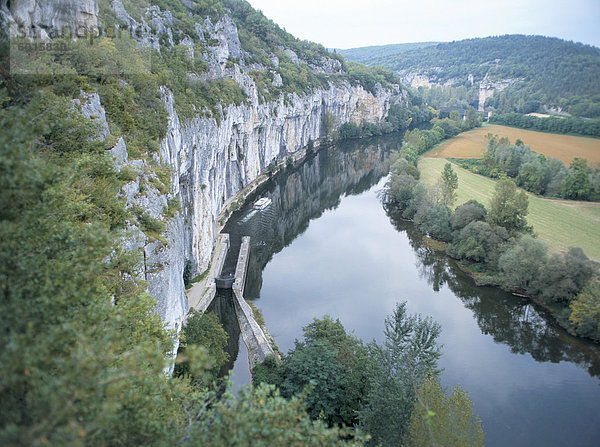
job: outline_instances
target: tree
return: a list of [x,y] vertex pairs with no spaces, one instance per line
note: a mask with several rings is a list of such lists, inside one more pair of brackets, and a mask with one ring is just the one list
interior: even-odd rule
[[[212,379],[216,379],[221,368],[227,361],[229,356],[226,351],[228,336],[223,327],[220,323],[217,314],[213,312],[203,314],[192,309],[183,327],[183,331],[182,340],[179,347],[178,354],[181,358],[185,358],[186,348],[190,346],[201,346],[205,348],[209,355],[212,365],[210,369]],[[175,364],[174,376],[183,376],[191,374],[188,360],[184,360]]]
[[308,414],[314,419],[321,418],[330,425],[343,424],[351,426],[357,423],[357,413],[367,385],[367,352],[361,341],[347,333],[339,320],[332,320],[328,315],[321,319],[316,319],[304,328],[304,341],[296,341],[295,348],[285,356],[281,365],[275,365],[271,359],[255,367],[255,374],[258,373],[255,384],[262,380],[280,387],[282,396],[289,398],[303,393],[310,384],[311,390],[304,398]]
[[372,343],[369,347],[371,359],[371,385],[362,407],[359,412],[360,428],[372,435],[371,445],[399,445],[409,427],[410,416],[415,400],[415,394],[429,373],[438,374],[437,363],[440,353],[440,347],[437,340],[441,330],[440,325],[429,318],[408,314],[405,302],[397,304],[392,315],[385,319],[385,341],[383,346]]
[[479,126],[481,123],[479,116],[476,110],[471,106],[469,106],[468,109],[466,118],[465,122],[469,129]]
[[407,207],[412,197],[413,189],[417,185],[417,180],[411,175],[404,173],[399,174],[392,172],[387,188],[389,196],[397,203],[400,209],[403,209]]
[[548,261],[540,270],[538,281],[532,285],[533,293],[548,302],[568,303],[576,297],[590,279],[593,273],[591,263],[581,248],[571,247],[566,253],[552,255]]
[[453,171],[451,163],[446,163],[443,171],[441,177],[443,184],[443,193],[444,205],[451,208],[456,200],[458,184],[458,178],[457,174]]
[[252,371],[252,384],[256,387],[262,383],[271,384],[279,388],[283,379],[282,365],[274,355],[268,355],[262,363],[257,364]]
[[282,366],[282,372],[283,378],[280,387],[283,396],[288,398],[302,393],[308,385],[313,384],[310,392],[305,398],[307,413],[314,419],[321,418],[330,426],[342,422],[340,418],[341,403],[344,392],[344,368],[338,361],[338,350],[325,341],[319,340],[313,343],[305,343],[297,342],[295,348],[289,352]]
[[363,445],[365,437],[358,433],[337,428],[328,428],[322,420],[314,421],[306,414],[304,396],[296,396],[286,399],[280,396],[278,391],[271,385],[262,385],[241,391],[236,398],[230,391],[219,399],[212,395],[200,394],[197,398],[198,404],[194,405],[196,418],[190,426],[183,445],[188,446],[237,447],[255,446],[260,447],[283,446],[303,447],[338,446],[350,447]]
[[509,239],[509,234],[503,227],[493,226],[487,222],[477,221],[473,221],[463,228],[448,247],[447,254],[453,258],[476,263],[485,263],[487,269],[493,271],[497,268],[498,259],[503,251],[503,247]]
[[548,171],[548,178],[549,178],[545,194],[549,196],[558,196],[562,194],[564,186],[564,181],[568,174],[568,170],[562,161],[556,158],[549,158],[547,163]]
[[523,290],[529,292],[533,283],[537,281],[541,270],[547,261],[547,246],[542,242],[535,239],[529,235],[523,235],[500,256],[498,263],[501,278],[503,285],[510,288]]
[[421,140],[421,131],[417,128],[416,128],[412,130],[407,130],[404,136],[404,140],[406,141],[408,145],[414,148],[418,148]]
[[476,221],[484,221],[487,214],[487,211],[484,205],[474,200],[470,200],[457,207],[452,215],[451,222],[453,230],[458,231],[465,227],[470,223]]
[[490,224],[503,227],[511,234],[528,231],[532,228],[528,226],[525,217],[528,212],[528,199],[526,194],[522,191],[518,192],[515,183],[509,179],[502,179],[497,182],[494,195],[491,200],[490,207],[487,219]]
[[420,172],[416,166],[408,161],[405,157],[399,157],[391,166],[390,170],[398,175],[403,174],[411,175],[415,180],[419,180],[420,176]]
[[438,206],[421,207],[414,216],[415,222],[421,232],[434,238],[442,241],[449,242],[452,238],[452,230],[450,221],[451,217],[451,211],[447,206],[441,205],[436,205]]
[[353,139],[362,137],[362,132],[361,127],[357,124],[352,122],[348,122],[341,125],[339,129],[339,135],[341,140],[348,139]]
[[460,123],[461,117],[458,111],[456,111],[454,110],[450,112],[449,117],[450,120],[456,123]]
[[471,401],[465,391],[458,385],[448,397],[442,388],[439,379],[434,376],[430,375],[419,389],[417,393],[417,400],[410,421],[410,430],[403,443],[406,447],[484,447],[484,436],[479,417],[474,414]]
[[597,280],[588,284],[577,296],[570,304],[571,313],[569,320],[578,335],[600,340],[600,285]]
[[526,190],[535,194],[544,194],[545,190],[546,190],[547,178],[544,174],[544,171],[542,165],[538,160],[534,162],[529,162],[522,165],[517,178],[517,183]]
[[419,210],[426,209],[432,206],[429,200],[427,188],[424,184],[419,182],[413,188],[411,193],[411,197],[408,201],[407,205],[402,214],[403,217],[407,219],[413,219]]
[[588,174],[587,160],[577,157],[575,157],[570,165],[570,172],[564,182],[563,193],[565,198],[577,200],[589,200],[592,190],[591,185],[589,181]]

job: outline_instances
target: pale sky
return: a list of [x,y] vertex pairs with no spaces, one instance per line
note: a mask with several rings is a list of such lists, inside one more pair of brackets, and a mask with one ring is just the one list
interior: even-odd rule
[[343,49],[363,46],[426,41],[447,41],[506,34],[536,34],[561,38],[594,45],[600,48],[600,0],[386,0],[248,0],[254,8],[259,9],[268,17],[297,37],[320,43],[329,48],[339,48]]

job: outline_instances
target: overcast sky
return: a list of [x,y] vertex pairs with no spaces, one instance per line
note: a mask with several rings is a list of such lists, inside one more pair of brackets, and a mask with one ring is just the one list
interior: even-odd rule
[[262,10],[266,16],[297,37],[320,43],[329,48],[350,48],[362,46],[428,41],[447,41],[506,34],[536,34],[556,37],[594,45],[600,47],[600,0],[404,0],[247,0],[256,8]]

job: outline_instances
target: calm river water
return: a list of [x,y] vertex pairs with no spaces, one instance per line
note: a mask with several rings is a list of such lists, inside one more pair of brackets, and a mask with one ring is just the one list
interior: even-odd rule
[[[377,139],[364,142],[338,145],[320,152],[299,166],[275,177],[251,198],[246,205],[231,217],[224,231],[231,234],[232,245],[225,269],[233,269],[241,235],[251,235],[251,255],[245,293],[262,311],[269,329],[281,350],[286,353],[302,335],[302,328],[313,319],[327,314],[340,319],[346,329],[366,341],[383,339],[384,320],[399,300],[407,300],[409,311],[431,316],[442,325],[443,354],[440,360],[443,384],[450,389],[459,384],[469,391],[475,410],[481,416],[488,446],[596,446],[600,435],[600,349],[594,344],[572,337],[546,319],[543,312],[522,299],[492,288],[478,288],[446,258],[431,252],[409,223],[401,221],[385,209],[377,195],[384,186],[390,150],[398,147],[391,139]],[[232,311],[225,298],[216,303],[231,332],[232,378],[237,388],[250,381],[246,349],[232,320]],[[271,207],[259,212],[251,210],[253,201],[262,195],[272,199]]]

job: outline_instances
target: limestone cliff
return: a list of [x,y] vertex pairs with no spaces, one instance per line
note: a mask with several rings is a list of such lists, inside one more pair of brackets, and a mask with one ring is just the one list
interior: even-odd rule
[[484,78],[479,84],[478,111],[484,112],[485,108],[485,103],[487,99],[504,90],[515,83],[521,81],[518,79],[506,79],[490,80],[487,74]]
[[466,79],[466,84],[464,78],[452,78],[441,82],[435,74],[428,74],[414,71],[401,72],[402,80],[405,84],[414,88],[425,87],[429,88],[438,86],[449,87],[456,85],[463,86],[470,83],[470,87],[477,87],[477,110],[481,112],[485,111],[485,104],[486,100],[501,92],[515,83],[524,81],[523,79],[513,78],[503,78],[491,79],[487,73],[483,79],[476,80],[472,74],[469,74]]
[[82,36],[87,33],[96,33],[98,29],[98,0],[55,0],[51,1],[41,0],[1,0],[0,5],[0,11],[6,19],[10,34],[38,38],[45,40],[63,33],[67,27],[69,34]]
[[173,98],[170,92],[164,91],[165,103],[169,112],[169,132],[161,147],[161,159],[173,167],[172,189],[181,199],[183,216],[175,219],[169,225],[169,247],[164,247],[159,254],[148,253],[147,263],[152,266],[162,264],[162,269],[149,277],[150,290],[159,300],[164,311],[161,315],[169,322],[180,322],[185,312],[182,275],[184,259],[190,259],[194,265],[202,268],[207,265],[216,234],[217,218],[225,202],[258,176],[270,163],[298,150],[322,134],[322,119],[325,112],[332,112],[342,123],[361,116],[382,119],[386,114],[390,93],[374,97],[360,88],[344,85],[326,90],[319,90],[303,97],[298,96],[289,104],[282,99],[276,103],[246,106],[231,106],[227,109],[226,118],[218,125],[214,119],[196,118],[182,123],[173,107]]
[[[340,60],[323,56],[305,62],[291,49],[282,48],[267,57],[268,64],[255,60],[242,47],[236,24],[226,9],[221,17],[208,17],[195,24],[193,37],[176,29],[173,14],[154,6],[143,9],[136,16],[119,1],[111,1],[110,8],[117,23],[129,30],[142,46],[150,47],[158,52],[167,51],[175,46],[185,49],[190,60],[202,59],[208,67],[202,74],[192,74],[198,79],[232,79],[242,88],[247,99],[243,104],[220,104],[216,116],[199,111],[195,117],[185,119],[179,116],[174,92],[161,86],[160,94],[168,115],[167,131],[153,160],[132,159],[122,137],[111,151],[118,169],[126,167],[138,177],[124,186],[121,194],[126,198],[129,208],[141,209],[151,217],[166,223],[166,230],[160,239],[148,237],[137,222],[131,221],[123,241],[126,248],[142,252],[144,263],[138,274],[148,281],[148,290],[157,300],[157,311],[170,327],[178,330],[188,309],[183,280],[184,267],[187,261],[194,273],[204,269],[209,261],[218,226],[217,219],[226,201],[255,179],[274,161],[279,161],[324,136],[324,117],[333,118],[334,127],[349,122],[383,123],[392,101],[406,101],[406,93],[398,86],[385,88],[377,83],[373,93],[345,77]],[[4,14],[10,16],[11,23],[23,23],[29,28],[50,31],[66,22],[83,23],[89,28],[101,25],[102,19],[97,17],[98,5],[96,0],[46,3],[30,0],[1,4]],[[306,67],[328,80],[308,91],[289,91],[264,99],[264,86],[259,88],[253,74],[259,71],[269,74],[274,89],[283,86],[282,76],[277,70],[282,58],[288,63]],[[109,130],[102,97],[95,93],[85,93],[74,103],[85,115],[99,123],[101,137],[106,138]],[[147,167],[152,163],[170,167],[170,193],[161,193],[155,186],[156,175]],[[181,207],[174,217],[166,218],[164,212],[169,199],[178,198]]]

